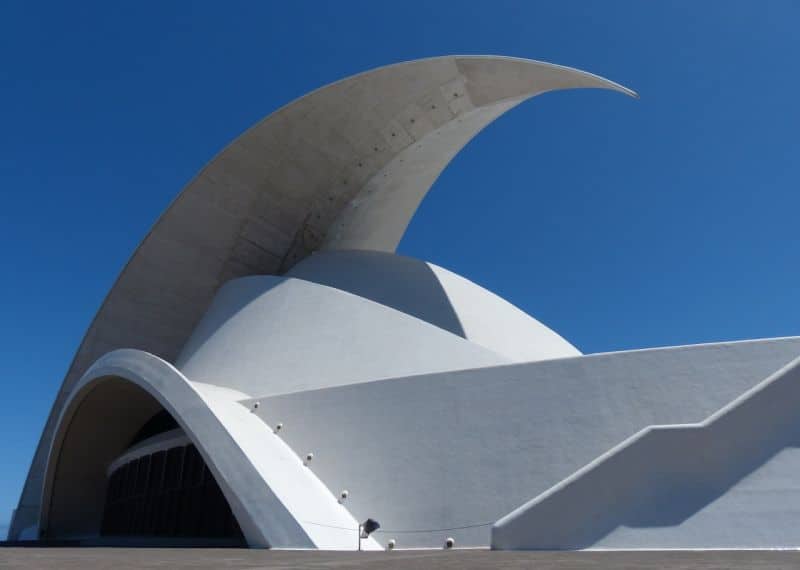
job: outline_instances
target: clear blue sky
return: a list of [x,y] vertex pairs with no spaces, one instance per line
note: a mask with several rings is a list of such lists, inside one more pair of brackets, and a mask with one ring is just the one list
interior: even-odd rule
[[61,2],[5,1],[0,4],[0,264],[2,414],[0,418],[0,534],[17,500],[35,445],[58,387],[89,322],[128,256],[165,206],[208,159],[256,120],[315,87],[363,70],[393,62],[443,54],[502,54],[545,60],[598,73],[639,91],[641,101],[598,90],[545,94],[509,113],[474,140],[444,173],[414,219],[399,251],[448,267],[499,293],[558,331],[585,352],[800,334],[798,231],[800,164],[800,111],[797,106],[800,4],[794,1],[576,2],[431,2]]

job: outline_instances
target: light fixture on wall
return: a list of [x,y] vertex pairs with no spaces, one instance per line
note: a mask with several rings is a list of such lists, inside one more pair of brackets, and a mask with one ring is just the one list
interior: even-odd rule
[[380,528],[380,524],[374,519],[369,518],[359,525],[358,544],[358,550],[361,551],[361,540],[368,538],[370,534]]

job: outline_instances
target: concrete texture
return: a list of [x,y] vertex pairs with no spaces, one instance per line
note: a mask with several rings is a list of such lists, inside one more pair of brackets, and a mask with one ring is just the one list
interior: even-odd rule
[[10,533],[14,538],[37,521],[46,460],[59,415],[75,383],[95,359],[116,348],[136,348],[173,362],[220,285],[237,276],[281,273],[312,252],[321,249],[366,249],[393,251],[422,198],[453,156],[486,125],[524,100],[547,91],[586,87],[605,88],[631,94],[627,89],[599,77],[569,68],[515,58],[466,56],[434,58],[385,67],[348,78],[315,91],[278,110],[232,142],[191,181],[150,231],[120,274],[85,335],[56,398],[32,462]]
[[728,548],[762,546],[789,547],[800,544],[800,483],[796,475],[800,466],[800,421],[796,415],[800,403],[800,358],[795,360],[703,421],[693,424],[648,427],[532,501],[497,522],[492,533],[492,548],[529,549],[573,549],[589,547],[634,548]]
[[[625,352],[416,376],[253,399],[261,404],[256,412],[268,424],[284,423],[279,436],[298,452],[314,451],[314,471],[331,490],[349,489],[348,508],[357,520],[373,517],[383,524],[375,537],[382,544],[394,537],[400,547],[440,547],[449,535],[461,546],[488,546],[493,522],[540,494],[633,435],[652,424],[698,423],[795,358],[800,351],[800,337]],[[778,502],[771,514],[776,524],[762,528],[730,530],[731,537],[748,546],[782,546],[780,526],[795,518],[794,507]],[[584,526],[581,507],[593,516],[589,499],[562,515],[566,526]],[[614,546],[639,547],[643,541],[620,539]],[[591,487],[597,501],[605,495],[602,484]],[[711,536],[694,529],[697,544]],[[666,530],[654,522],[649,528],[650,534]],[[558,525],[555,513],[542,523]]]
[[354,553],[300,552],[233,549],[161,549],[139,548],[135,549],[105,548],[0,548],[0,567],[24,570],[35,568],[76,569],[115,568],[121,570],[145,568],[174,568],[213,569],[224,568],[292,570],[355,569],[394,570],[430,569],[453,570],[483,570],[490,568],[501,570],[666,570],[783,570],[800,567],[800,553],[793,551],[620,552],[505,552],[472,550],[436,551],[396,551],[389,553]]

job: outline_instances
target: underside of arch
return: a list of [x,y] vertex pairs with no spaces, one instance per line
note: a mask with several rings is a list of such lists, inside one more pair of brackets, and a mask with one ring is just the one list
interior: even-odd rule
[[[202,544],[244,544],[239,526],[213,475],[195,446],[183,433],[174,419],[150,393],[134,383],[119,377],[108,377],[93,383],[78,402],[63,428],[57,449],[53,450],[50,498],[45,518],[47,527],[42,530],[42,538],[95,540],[102,544],[123,541],[184,544],[193,540],[202,540]],[[160,421],[168,427],[177,426],[166,434],[179,434],[169,440],[156,428],[152,436],[145,433]]]

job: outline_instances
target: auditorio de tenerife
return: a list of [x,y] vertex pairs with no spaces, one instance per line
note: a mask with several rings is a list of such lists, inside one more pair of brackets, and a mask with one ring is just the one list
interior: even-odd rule
[[86,544],[201,543],[308,549],[369,549],[455,546],[509,549],[800,547],[800,424],[794,408],[800,403],[799,337],[585,355],[547,326],[485,289],[441,267],[394,253],[415,210],[446,165],[473,136],[502,114],[541,93],[574,88],[601,88],[636,95],[622,86],[586,72],[535,61],[503,57],[452,56],[403,63],[369,71],[323,87],[275,111],[228,145],[186,186],[133,253],[85,334],[56,398],[35,453],[9,533],[11,540],[71,540]]

